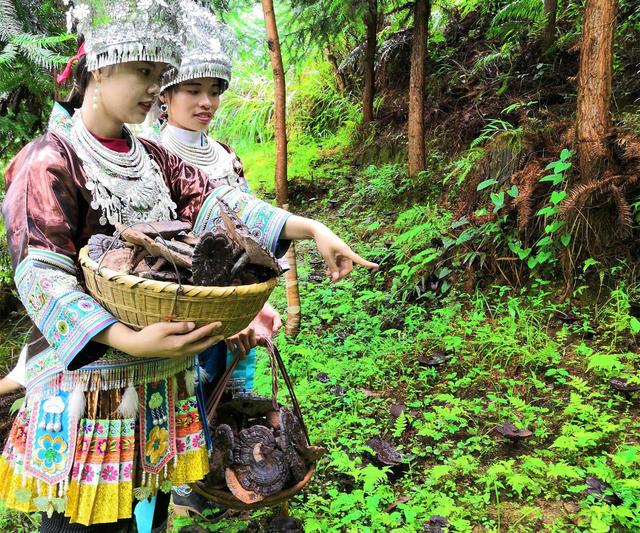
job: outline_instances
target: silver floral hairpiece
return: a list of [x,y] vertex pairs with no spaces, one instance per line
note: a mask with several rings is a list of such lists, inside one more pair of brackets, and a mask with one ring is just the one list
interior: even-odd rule
[[84,35],[88,70],[93,71],[106,66],[133,61],[164,62],[176,67],[180,65],[185,29],[182,25],[182,13],[186,0],[77,0],[73,2],[63,0],[64,4],[70,7],[67,12],[67,30],[71,32],[75,22],[78,32]]
[[237,41],[230,27],[218,21],[209,7],[193,0],[185,0],[188,4],[183,11],[183,25],[186,29],[186,38],[180,68],[167,72],[163,78],[161,90],[188,80],[199,78],[218,78],[224,80],[227,86],[231,78],[232,64],[231,53],[237,46]]

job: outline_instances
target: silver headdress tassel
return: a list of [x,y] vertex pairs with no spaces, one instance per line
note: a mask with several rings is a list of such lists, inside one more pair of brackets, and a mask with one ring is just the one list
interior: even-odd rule
[[224,80],[225,84],[222,90],[227,88],[231,77],[232,65],[231,52],[237,45],[237,41],[231,29],[226,25],[218,21],[209,7],[193,0],[188,0],[188,5],[184,7],[184,19],[183,24],[186,29],[186,36],[181,65],[177,71],[173,70],[166,73],[162,82],[162,91],[173,85],[189,80],[199,78],[218,78]]
[[67,28],[70,33],[75,21],[78,33],[84,34],[88,70],[93,71],[106,66],[134,61],[164,62],[176,67],[180,64],[185,29],[182,25],[182,11],[187,0],[78,0],[71,2],[64,0],[65,5],[70,5],[67,14]]

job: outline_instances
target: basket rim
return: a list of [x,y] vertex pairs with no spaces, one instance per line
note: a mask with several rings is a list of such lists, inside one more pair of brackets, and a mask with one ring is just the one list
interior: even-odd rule
[[227,286],[201,286],[158,281],[144,278],[130,274],[124,274],[105,267],[98,268],[99,264],[88,256],[89,247],[86,245],[79,251],[78,260],[81,266],[107,281],[130,287],[137,287],[150,290],[156,293],[162,292],[175,294],[179,289],[181,293],[189,293],[193,295],[203,292],[210,296],[227,296],[230,290],[239,295],[259,294],[272,289],[278,282],[278,277],[276,276],[264,282],[249,285]]

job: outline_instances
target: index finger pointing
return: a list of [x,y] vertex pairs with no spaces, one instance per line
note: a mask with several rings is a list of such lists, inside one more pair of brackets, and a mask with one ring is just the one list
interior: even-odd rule
[[376,269],[380,267],[380,265],[369,261],[363,258],[356,253],[352,250],[350,250],[350,254],[344,254],[355,263],[368,268],[372,269]]

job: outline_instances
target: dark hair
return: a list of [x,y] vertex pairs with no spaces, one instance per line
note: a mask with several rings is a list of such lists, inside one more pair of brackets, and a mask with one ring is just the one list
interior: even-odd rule
[[[67,102],[74,108],[78,108],[82,106],[84,95],[90,79],[90,74],[87,67],[87,62],[86,55],[83,55],[78,61],[75,68],[74,81],[72,90],[67,99]],[[84,36],[79,34],[77,41],[78,49],[84,42]]]

